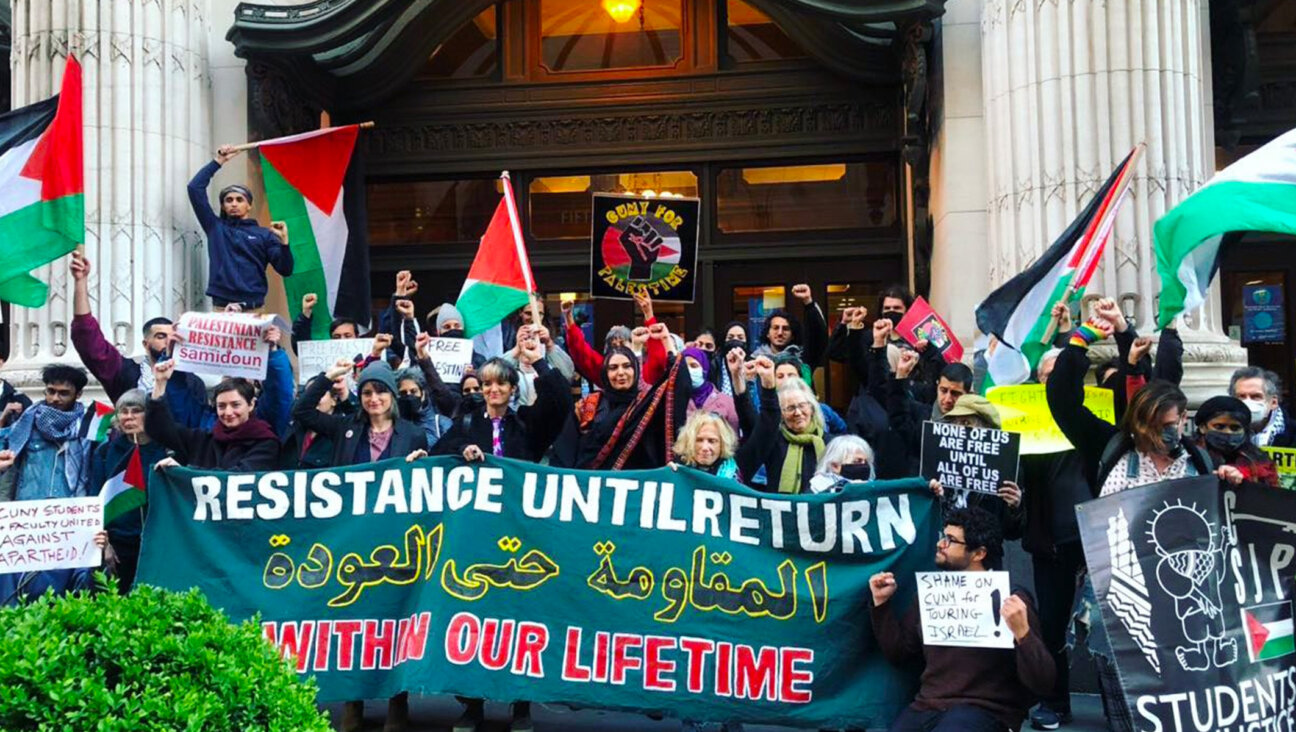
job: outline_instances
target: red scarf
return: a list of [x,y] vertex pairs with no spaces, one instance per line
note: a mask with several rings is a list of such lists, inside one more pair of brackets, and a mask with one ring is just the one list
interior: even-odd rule
[[223,444],[235,442],[262,440],[278,440],[277,436],[268,422],[252,416],[245,422],[236,428],[229,428],[219,421],[213,426],[212,434],[215,441]]

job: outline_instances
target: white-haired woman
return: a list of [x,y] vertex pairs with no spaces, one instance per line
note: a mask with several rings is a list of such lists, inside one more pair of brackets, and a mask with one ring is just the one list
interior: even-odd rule
[[689,417],[677,437],[673,447],[676,462],[721,478],[731,479],[742,482],[734,456],[737,446],[737,436],[725,418],[711,412],[696,411]]
[[870,481],[876,478],[874,466],[874,451],[867,441],[857,435],[843,435],[835,438],[828,443],[824,452],[817,465],[816,472],[809,485],[810,491],[814,493],[834,492],[839,490],[848,483]]
[[809,493],[811,480],[825,451],[825,428],[818,400],[809,386],[799,379],[787,379],[781,386],[777,385],[774,363],[767,357],[759,357],[745,365],[748,378],[755,375],[760,385],[760,414],[753,432],[736,454],[737,466],[744,476],[753,476],[764,466],[766,478],[765,491],[790,494]]

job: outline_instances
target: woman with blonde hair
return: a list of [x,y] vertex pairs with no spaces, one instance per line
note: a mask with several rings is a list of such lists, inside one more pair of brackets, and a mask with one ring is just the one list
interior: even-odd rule
[[675,458],[678,463],[706,472],[717,477],[731,479],[742,482],[734,456],[737,448],[737,437],[726,419],[712,412],[696,411],[688,418],[673,446]]

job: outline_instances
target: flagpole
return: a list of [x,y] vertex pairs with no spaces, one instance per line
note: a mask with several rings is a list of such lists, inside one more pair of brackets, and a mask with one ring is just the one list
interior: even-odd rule
[[[240,152],[256,148],[262,145],[270,144],[283,141],[298,135],[287,135],[265,140],[248,142],[230,146],[230,152]],[[354,125],[360,129],[370,129],[375,127],[375,122],[371,120]],[[321,132],[344,128],[352,125],[344,125],[340,126],[324,128],[315,131]]]

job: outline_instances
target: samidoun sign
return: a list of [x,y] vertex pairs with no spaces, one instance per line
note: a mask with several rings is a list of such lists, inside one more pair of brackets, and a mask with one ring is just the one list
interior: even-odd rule
[[628,299],[638,292],[648,292],[654,300],[672,302],[692,302],[694,298],[700,201],[694,198],[658,197],[643,197],[597,194],[593,196],[591,256],[591,292],[594,297]]

